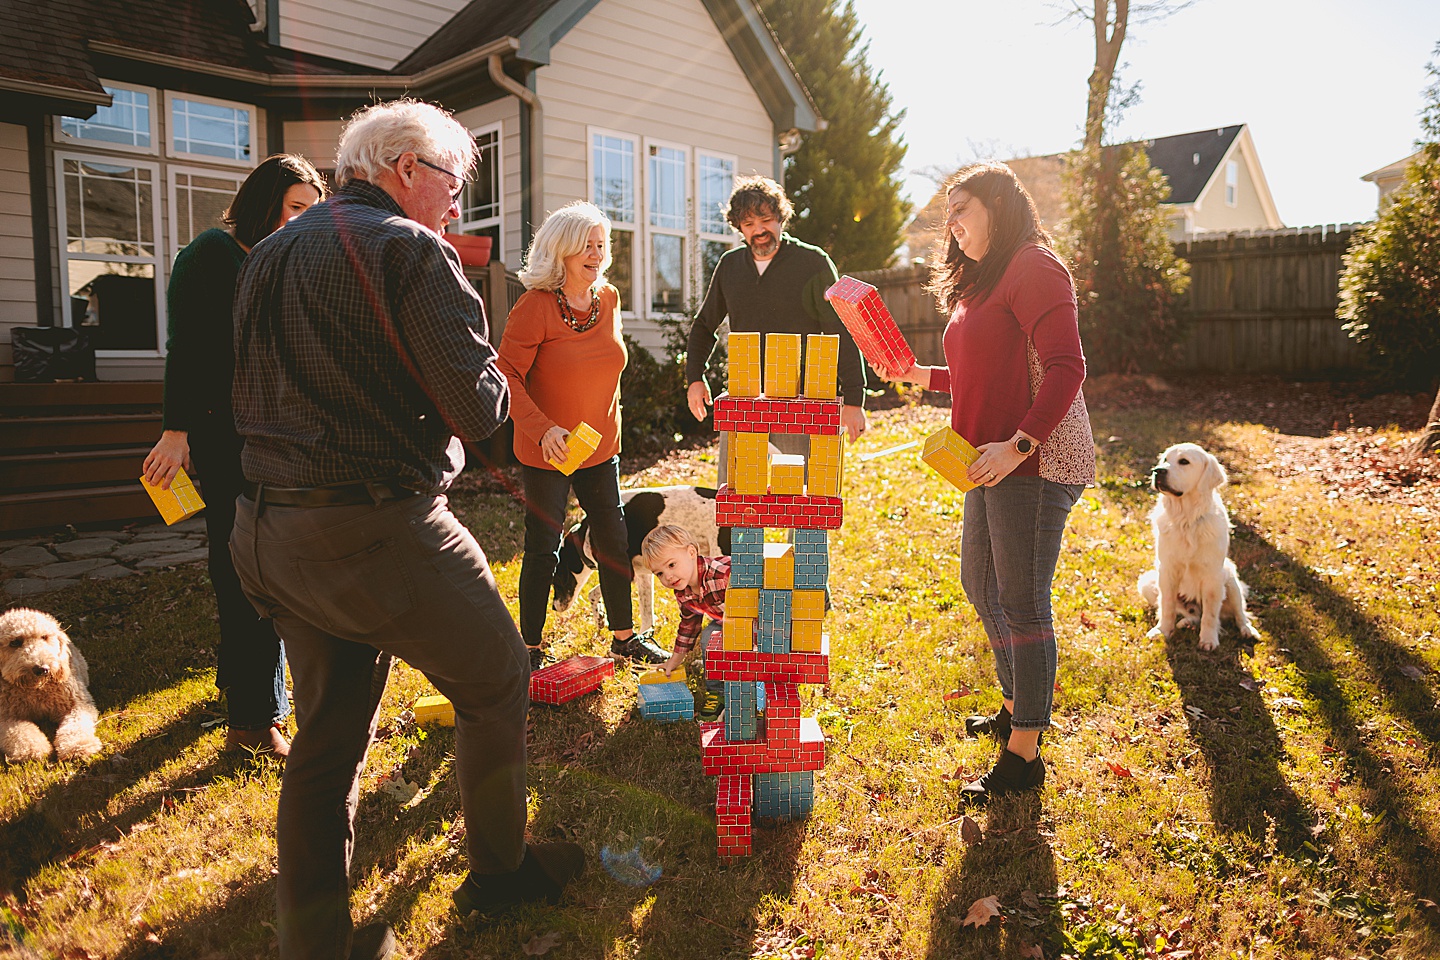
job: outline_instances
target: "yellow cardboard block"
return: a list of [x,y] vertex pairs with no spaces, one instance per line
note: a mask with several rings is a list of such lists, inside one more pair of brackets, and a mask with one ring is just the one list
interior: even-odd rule
[[727,615],[723,621],[722,630],[722,648],[727,651],[750,651],[754,649],[755,620],[751,618],[731,616]]
[[784,494],[802,496],[804,492],[806,460],[803,455],[795,454],[776,454],[770,456],[770,494]]
[[151,498],[165,522],[170,525],[190,517],[204,509],[205,505],[189,476],[181,467],[172,481],[168,490],[152,485],[142,476],[140,481]]
[[844,434],[838,435],[819,435],[810,437],[810,456],[807,463],[808,473],[808,484],[807,491],[810,496],[840,496],[843,466]]
[[810,590],[792,589],[791,612],[792,621],[816,621],[823,620],[825,613],[825,593],[824,589],[816,590]]
[[792,590],[794,585],[794,549],[792,543],[765,543],[763,563],[764,567],[763,580],[764,588],[771,589]]
[[806,339],[804,394],[807,398],[832,400],[837,398],[838,361],[840,342],[839,335],[809,334]]
[[977,486],[966,477],[967,468],[979,458],[979,452],[954,430],[947,426],[926,438],[921,457],[929,466],[962,492],[967,492]]
[[638,684],[684,682],[688,679],[683,664],[676,668],[672,675],[667,676],[663,671],[658,669],[650,671],[639,677]]
[[758,618],[760,588],[731,588],[727,590],[725,602],[725,614],[727,620],[733,617],[752,619]]
[[594,428],[582,421],[570,432],[567,441],[567,455],[563,462],[548,461],[566,476],[571,475],[595,452],[602,438]]
[[768,434],[742,432],[733,434],[730,446],[734,453],[734,463],[728,482],[737,494],[758,496],[767,493],[769,480],[768,457]]
[[791,629],[791,652],[796,653],[818,653],[822,651],[823,635],[822,622],[818,620],[792,620]]
[[453,706],[447,698],[438,694],[418,698],[413,708],[413,712],[417,723],[435,723],[440,725],[453,727],[455,723]]
[[801,383],[801,334],[781,333],[766,334],[764,392],[767,397],[794,398],[799,395]]
[[728,342],[728,393],[734,397],[758,397],[762,390],[761,334],[757,332],[737,332],[731,331]]

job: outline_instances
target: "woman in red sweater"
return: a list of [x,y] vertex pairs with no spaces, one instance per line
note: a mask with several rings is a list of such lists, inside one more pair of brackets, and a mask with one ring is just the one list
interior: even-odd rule
[[[526,509],[524,553],[520,578],[520,629],[534,668],[544,665],[543,635],[553,578],[563,538],[568,497],[572,487],[587,516],[609,626],[614,634],[611,655],[662,664],[669,655],[633,630],[630,592],[631,564],[618,475],[621,418],[620,377],[628,359],[622,333],[618,290],[603,279],[611,261],[609,220],[597,206],[577,200],[551,213],[536,233],[519,276],[527,288],[509,312],[496,361],[510,383],[515,453],[522,465]],[[597,448],[571,476],[561,473],[551,461],[564,462],[569,433],[584,421],[602,436]]]
[[1032,199],[1008,166],[985,162],[960,170],[947,184],[947,245],[932,267],[931,288],[950,320],[944,336],[945,366],[880,372],[890,379],[908,381],[952,395],[952,428],[981,452],[967,474],[978,486],[965,495],[962,540],[962,585],[983,624],[994,654],[1004,704],[995,715],[967,719],[967,731],[992,735],[1005,746],[991,772],[962,788],[962,798],[981,803],[990,795],[1040,788],[1046,771],[1039,753],[1040,734],[1050,723],[1057,657],[1051,610],[1051,584],[1069,511],[1094,476],[1094,446],[1081,389],[1085,374],[1073,282],[1039,223]]

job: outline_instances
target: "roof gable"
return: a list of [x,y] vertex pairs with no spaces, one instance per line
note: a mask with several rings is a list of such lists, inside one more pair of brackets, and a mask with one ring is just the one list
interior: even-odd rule
[[1151,163],[1165,175],[1171,188],[1171,194],[1167,202],[1173,204],[1192,204],[1198,199],[1242,129],[1243,125],[1233,125],[1221,128],[1153,139],[1143,143]]

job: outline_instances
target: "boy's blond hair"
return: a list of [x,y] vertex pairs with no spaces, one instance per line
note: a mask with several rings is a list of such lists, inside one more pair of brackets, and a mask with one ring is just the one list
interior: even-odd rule
[[699,544],[686,529],[673,525],[659,525],[644,537],[641,546],[641,553],[647,565],[653,570],[661,553],[669,549],[682,549],[687,546],[694,547],[698,554]]

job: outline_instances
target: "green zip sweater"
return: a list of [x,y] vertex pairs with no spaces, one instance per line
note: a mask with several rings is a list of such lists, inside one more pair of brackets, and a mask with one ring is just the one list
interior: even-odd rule
[[167,293],[168,336],[164,392],[163,429],[189,431],[209,425],[233,432],[231,393],[235,365],[233,307],[239,271],[247,253],[228,232],[214,227],[201,233],[179,253],[172,268]]
[[715,347],[718,326],[729,316],[731,332],[840,334],[841,340],[838,374],[839,391],[845,405],[864,406],[865,369],[854,341],[823,294],[839,278],[834,264],[823,250],[782,233],[780,248],[763,274],[758,272],[749,248],[743,244],[728,251],[718,262],[707,295],[690,329],[686,367],[686,383],[701,381]]

